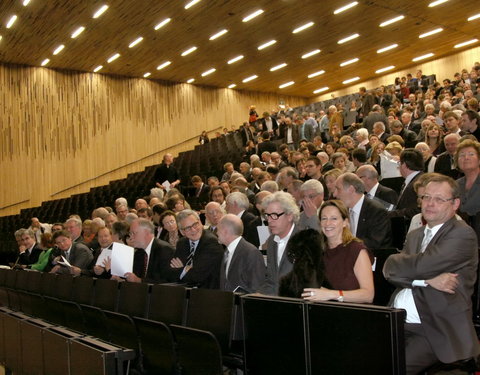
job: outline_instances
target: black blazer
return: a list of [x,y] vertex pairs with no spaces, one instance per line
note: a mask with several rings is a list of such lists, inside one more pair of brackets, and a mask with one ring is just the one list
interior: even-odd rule
[[33,264],[37,262],[40,254],[43,251],[37,243],[35,243],[30,254],[28,251],[26,251],[19,255],[18,259],[18,263],[24,265],[29,265]]
[[220,272],[220,290],[233,291],[239,286],[249,292],[254,292],[262,285],[265,280],[266,269],[262,254],[257,248],[243,238],[242,238],[238,244],[231,259],[228,271],[228,277],[226,277],[226,270],[222,265]]
[[394,205],[397,203],[398,199],[398,194],[392,189],[387,187],[380,184],[379,185],[375,194],[375,197],[384,201],[390,203]]
[[277,150],[277,146],[274,142],[269,140],[270,141],[265,141],[261,143],[258,144],[258,154],[260,157],[262,153],[266,151],[271,152],[269,153],[276,152]]
[[387,212],[383,205],[378,202],[365,197],[357,224],[356,237],[360,238],[370,250],[383,248],[391,246],[391,225],[387,215]]
[[444,152],[438,156],[435,164],[434,171],[435,172],[452,177],[455,180],[459,178],[463,175],[459,170],[455,168],[453,170],[451,167],[451,160],[450,155],[448,152]]
[[[219,289],[219,279],[220,269],[224,253],[223,246],[219,244],[216,236],[209,231],[202,230],[203,232],[196,249],[193,259],[193,266],[180,281],[180,276],[184,268],[170,268],[169,273],[169,280],[173,282],[182,282],[192,286],[196,286],[202,288]],[[172,257],[178,257],[185,266],[190,250],[190,242],[187,236],[179,239],[177,244],[175,253]]]
[[145,253],[143,249],[136,249],[134,256],[133,271],[137,276],[142,278],[142,281],[150,283],[160,283],[168,281],[168,276],[170,269],[170,261],[174,252],[174,248],[167,242],[154,237],[151,249],[146,275],[143,275],[144,263],[144,255]]

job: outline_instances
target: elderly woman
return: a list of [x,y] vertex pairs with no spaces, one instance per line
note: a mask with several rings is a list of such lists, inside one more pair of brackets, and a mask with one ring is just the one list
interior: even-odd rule
[[330,287],[312,288],[305,288],[302,297],[307,300],[316,301],[336,300],[341,302],[372,303],[374,296],[374,287],[372,267],[373,258],[361,240],[353,236],[349,228],[349,215],[346,206],[339,200],[325,201],[320,210],[319,216],[321,228],[326,244],[323,256],[325,271],[325,277]]
[[459,213],[464,219],[476,232],[480,242],[480,143],[469,139],[460,143],[457,147],[455,158],[455,162],[459,169],[464,173],[464,177],[457,180],[459,187],[461,204],[459,209]]
[[426,173],[430,173],[434,172],[434,169],[437,158],[436,157],[432,155],[430,148],[425,142],[419,142],[415,147],[415,149],[419,150],[422,154],[424,162],[424,172]]
[[161,236],[160,238],[165,241],[171,244],[175,248],[178,241],[182,236],[179,230],[178,225],[174,211],[167,210],[159,217],[159,222],[162,228]]
[[358,144],[357,145],[358,148],[367,149],[369,148],[369,140],[368,136],[369,136],[368,130],[364,128],[357,129],[355,137]]

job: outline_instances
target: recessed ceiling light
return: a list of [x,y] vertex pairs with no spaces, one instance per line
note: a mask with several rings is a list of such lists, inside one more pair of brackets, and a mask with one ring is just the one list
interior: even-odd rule
[[71,39],[72,37],[73,39],[79,36],[85,29],[85,27],[83,26],[78,27],[71,35]]
[[461,43],[455,45],[454,48],[459,48],[478,42],[478,39],[474,39]]
[[59,45],[53,52],[53,55],[57,55],[58,54],[63,50],[65,46],[62,44],[63,45]]
[[167,24],[171,21],[171,18],[167,18],[165,19],[159,23],[153,28],[156,30],[158,30]]
[[148,72],[144,74],[143,77],[146,78],[150,76],[151,74],[152,73]]
[[262,9],[259,9],[254,12],[250,14],[244,18],[243,17],[242,22],[247,22],[256,17],[264,12]]
[[357,3],[359,2],[355,1],[335,10],[334,13],[334,14],[338,14],[343,12],[359,4]]
[[326,91],[330,88],[328,87],[323,87],[314,91],[312,92],[315,94]]
[[398,44],[394,44],[387,46],[377,50],[378,55],[379,54],[395,48],[398,47]]
[[289,81],[289,82],[279,85],[279,89],[283,89],[284,88],[292,85],[296,82],[292,81]]
[[336,43],[341,44],[342,44],[354,39],[358,38],[360,35],[358,33],[354,33],[356,34],[353,34],[340,40]]
[[117,59],[119,56],[120,58],[120,54],[118,53],[116,53],[110,57],[107,61],[107,63],[110,63]]
[[24,0],[23,2],[23,6],[27,6],[30,2],[30,0]]
[[468,18],[467,21],[472,21],[480,18],[480,13],[475,15],[474,15]]
[[427,6],[430,7],[434,7],[438,5],[442,4],[448,1],[449,0],[437,0],[432,2]]
[[229,31],[226,29],[224,29],[220,31],[210,37],[209,40],[214,40],[227,33]]
[[414,61],[414,62],[429,58],[430,57],[434,56],[434,53],[427,53],[427,54],[416,57],[411,60]]
[[191,78],[187,80],[187,84],[188,82],[189,84],[194,82],[196,80],[193,78]]
[[341,67],[354,63],[360,60],[358,59],[360,58],[354,58],[349,60],[348,60],[341,63],[340,64]]
[[318,71],[308,75],[308,78],[312,78],[323,74],[326,72],[323,70],[319,70],[321,71]]
[[236,87],[236,84],[232,83],[234,84],[231,84],[227,87],[231,89]]
[[341,83],[345,84],[348,84],[356,81],[360,79],[360,77],[353,77],[355,78],[351,78],[346,80]]
[[12,16],[11,16],[6,25],[7,30],[8,29],[11,28],[17,19],[17,17],[18,16],[14,15]]
[[132,48],[138,44],[143,41],[143,37],[139,37],[133,41],[129,44],[129,48]]
[[232,64],[244,58],[244,56],[242,55],[238,55],[240,56],[237,56],[233,58],[228,61],[228,64]]
[[270,67],[270,71],[275,71],[280,69],[288,65],[286,63],[282,63],[280,64],[275,66],[271,68]]
[[104,4],[95,12],[92,18],[96,19],[97,18],[101,16],[109,7],[108,5]]
[[43,66],[47,65],[50,61],[51,60],[47,58],[45,59],[41,62],[41,66]]
[[424,38],[438,33],[443,31],[443,28],[438,28],[436,29],[435,29],[425,33],[419,35],[419,38]]
[[94,72],[98,72],[99,71],[104,67],[101,65],[97,66],[93,71]]
[[167,61],[159,65],[159,66],[155,69],[160,70],[166,67],[171,64],[171,61]]
[[305,59],[317,54],[321,52],[321,50],[320,49],[316,49],[314,50],[313,50],[301,56],[302,59]]
[[403,15],[399,15],[401,16],[398,16],[383,22],[378,26],[383,27],[384,27],[399,21],[404,19],[406,17]]
[[395,68],[395,66],[391,65],[393,66],[389,66],[376,70],[375,73],[377,73],[377,74],[385,72],[391,70]]
[[257,75],[253,75],[251,76],[250,76],[246,78],[241,82],[246,83],[255,79],[259,77]]
[[304,30],[313,26],[314,24],[314,22],[309,22],[305,24],[296,28],[292,31],[293,34],[298,33]]
[[198,48],[195,46],[193,46],[191,47],[183,52],[182,52],[181,56],[185,56],[195,51]]
[[214,68],[212,68],[202,73],[201,76],[204,77],[211,74],[215,72],[217,70]]
[[257,47],[259,51],[260,50],[261,50],[270,46],[276,43],[276,40],[271,40]]
[[186,4],[184,8],[187,9],[188,9],[199,2],[201,0],[194,0],[190,1],[190,2]]

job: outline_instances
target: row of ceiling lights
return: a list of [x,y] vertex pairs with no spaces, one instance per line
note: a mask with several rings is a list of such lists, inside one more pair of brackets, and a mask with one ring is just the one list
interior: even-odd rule
[[[246,23],[265,12],[261,9],[258,9],[242,19],[242,22]],[[402,20],[406,17],[401,15],[378,24],[382,28]],[[358,5],[357,0],[335,10],[333,14],[339,14]],[[296,34],[313,26],[315,22],[308,22],[292,30],[292,33]],[[343,44],[359,37],[359,33],[355,33],[339,40],[337,44]],[[419,38],[424,38],[442,32],[443,28],[438,28],[419,35]],[[108,9],[108,5],[104,4],[94,14],[92,18],[97,19]],[[478,39],[474,39],[455,45],[454,48],[460,48],[478,42]],[[277,40],[271,40],[258,46],[257,49],[262,50],[275,44]],[[398,47],[398,44],[394,44],[378,49],[376,53],[382,53]],[[153,29],[158,30],[170,22],[172,18],[166,18],[156,25]],[[228,29],[223,29],[210,37],[209,40],[214,40],[222,36],[228,32]],[[320,53],[321,49],[316,49],[302,55],[301,58],[305,59]],[[71,38],[76,38],[85,30],[85,26],[80,26],[72,33]],[[432,52],[411,59],[415,62],[435,56]],[[186,56],[198,49],[195,45],[180,53],[182,57]],[[340,68],[359,61],[359,58],[354,58],[340,63]],[[138,37],[129,44],[129,48],[133,48],[143,41],[143,37]],[[17,15],[13,15],[8,21],[6,27],[11,28],[17,19]],[[243,54],[228,60],[227,64],[232,64],[244,58]],[[375,73],[379,74],[395,68],[393,65],[376,70]],[[437,0],[430,3],[428,6],[433,7],[444,3],[450,0]],[[111,63],[120,57],[120,53],[116,53],[107,59],[107,63]],[[309,79],[325,73],[324,69],[307,75]],[[270,71],[275,71],[287,66],[287,63],[281,63],[271,68]],[[54,49],[53,55],[59,54],[66,46],[62,44]],[[202,78],[215,72],[217,68],[211,68],[201,74]],[[247,83],[259,77],[256,74],[243,79],[242,83]],[[188,9],[202,0],[193,0],[186,4],[184,8]],[[160,70],[170,65],[172,61],[165,61],[156,68]],[[357,81],[361,77],[354,77],[341,82],[347,84]],[[295,81],[291,81],[280,85],[280,89],[293,85]],[[480,13],[467,18],[467,22],[480,18]],[[42,61],[41,65],[45,67],[51,60],[47,58]],[[318,93],[328,90],[328,87],[323,87],[313,92]],[[101,70],[103,66],[99,65],[92,71],[97,72]],[[30,0],[23,0],[23,5],[26,6],[30,3]],[[190,78],[186,83],[193,83],[196,79]],[[149,77],[152,73],[148,72],[144,74],[145,78]],[[228,88],[234,88],[237,84],[230,84]],[[0,34],[0,41],[2,37]]]

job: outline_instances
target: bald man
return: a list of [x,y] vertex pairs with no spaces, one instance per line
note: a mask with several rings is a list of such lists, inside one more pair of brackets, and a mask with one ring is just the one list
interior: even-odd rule
[[371,165],[363,165],[357,169],[356,174],[362,181],[365,186],[365,191],[368,198],[375,198],[387,203],[390,205],[395,205],[398,199],[398,194],[394,190],[382,185],[378,181],[378,173],[376,169]]
[[218,225],[218,241],[227,247],[223,263],[220,272],[220,290],[233,291],[254,292],[262,285],[265,279],[266,269],[263,257],[258,249],[253,245],[242,238],[243,230],[243,224],[241,220],[238,216],[231,214],[226,214],[220,221]]

